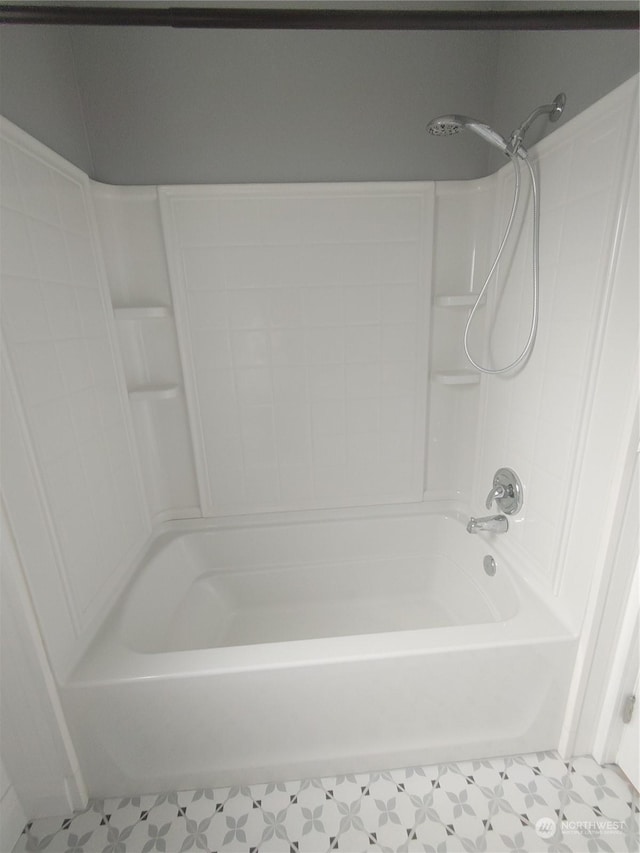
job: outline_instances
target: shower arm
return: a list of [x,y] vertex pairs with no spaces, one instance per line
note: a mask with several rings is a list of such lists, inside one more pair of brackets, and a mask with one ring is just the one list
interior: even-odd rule
[[507,148],[508,153],[512,154],[516,154],[521,146],[525,135],[531,125],[539,116],[547,114],[550,121],[554,122],[559,119],[563,111],[566,101],[566,97],[563,93],[559,93],[552,103],[543,105],[536,108],[521,124],[511,135]]

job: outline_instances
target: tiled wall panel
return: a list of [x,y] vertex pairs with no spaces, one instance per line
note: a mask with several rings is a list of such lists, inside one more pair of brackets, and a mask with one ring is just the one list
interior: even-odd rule
[[432,185],[206,188],[163,188],[160,192],[175,307],[185,369],[203,505],[206,514],[282,508],[320,507],[422,499],[427,373],[427,345]]
[[[637,131],[630,116],[636,93],[633,80],[540,143],[535,154],[541,193],[540,273],[540,320],[535,349],[523,369],[506,377],[489,377],[484,380],[473,509],[480,513],[496,469],[506,465],[516,470],[524,485],[525,502],[521,515],[512,521],[509,533],[499,544],[519,564],[532,571],[548,588],[558,590],[565,565],[565,540],[574,503],[593,391],[593,379],[599,356],[615,258],[617,220],[628,184],[628,152]],[[516,251],[501,267],[488,312],[494,319],[488,334],[490,341],[484,363],[496,367],[513,359],[521,349],[528,334],[531,311],[531,220],[529,211]],[[498,211],[508,209],[513,194],[512,171],[507,167],[502,171]],[[636,370],[637,353],[628,353],[629,371]],[[615,436],[620,420],[611,412],[611,436]],[[630,312],[637,317],[637,305],[629,305]],[[590,566],[584,566],[584,578],[589,578]],[[605,334],[617,334],[611,327]]]
[[[86,177],[8,123],[2,125],[2,324],[8,359],[38,473],[42,483],[61,564],[61,582],[65,588],[70,620],[78,633],[89,624],[120,580],[129,554],[143,542],[148,530],[123,402],[122,386],[110,340],[108,305],[104,299],[99,262],[88,203]],[[12,448],[4,446],[5,454],[12,454]]]

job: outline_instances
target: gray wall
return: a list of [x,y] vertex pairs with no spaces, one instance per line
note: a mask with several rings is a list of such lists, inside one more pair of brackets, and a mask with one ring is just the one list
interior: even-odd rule
[[[138,28],[90,28],[6,27],[2,34],[2,67],[0,108],[6,116],[101,181],[122,184],[359,180],[463,179],[485,175],[503,161],[471,133],[440,140],[424,133],[427,119],[441,113],[461,111],[489,121],[506,136],[538,104],[551,100],[560,89],[568,94],[564,122],[638,71],[638,40],[635,32],[335,32],[175,30]],[[539,119],[526,140],[529,145],[556,126]]]
[[[576,32],[558,32],[524,31],[500,34],[498,50],[498,66],[496,94],[493,112],[495,127],[506,135],[515,127],[538,105],[550,102],[561,90],[567,94],[567,103],[560,124],[578,114],[639,71],[639,43],[637,32],[628,31]],[[544,119],[537,119],[527,136],[527,144],[531,145],[548,133],[556,126]]]
[[0,28],[0,113],[89,174],[94,171],[85,125],[85,120],[78,86],[69,30],[61,27],[6,27]]
[[454,146],[427,136],[424,128],[431,115],[457,107],[486,114],[492,105],[497,36],[493,33],[332,32],[250,31],[177,31],[134,29],[73,31],[73,42],[98,179],[117,183],[386,180],[467,177],[487,169],[487,150],[475,141],[461,138]]

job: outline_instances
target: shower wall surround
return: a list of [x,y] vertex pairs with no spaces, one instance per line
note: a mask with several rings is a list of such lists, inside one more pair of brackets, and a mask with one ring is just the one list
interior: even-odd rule
[[[481,285],[480,275],[489,260],[494,179],[471,182],[158,188],[91,185],[116,319],[150,511],[155,521],[200,515],[201,499],[209,514],[278,508],[429,499],[464,499],[471,490],[479,378],[465,373],[461,336],[469,293]],[[192,418],[187,415],[181,361],[184,367]],[[190,223],[174,221],[174,208],[183,219],[190,210]],[[136,389],[159,389],[142,400]],[[412,205],[416,221],[406,219]],[[164,209],[162,228],[158,195]]]
[[[534,151],[541,182],[540,321],[535,349],[523,369],[511,378],[496,377],[482,384],[473,507],[482,507],[495,470],[505,463],[517,471],[526,487],[523,512],[512,522],[508,536],[496,543],[512,564],[519,564],[562,602],[563,610],[580,626],[595,565],[610,532],[637,400],[638,283],[637,231],[629,219],[638,187],[634,172],[638,157],[637,78],[629,81],[537,145]],[[492,319],[483,363],[493,367],[505,363],[526,341],[531,315],[531,215],[521,224],[521,240],[501,264],[487,310]],[[498,172],[498,210],[507,211],[514,192],[511,168]],[[591,424],[597,425],[598,434],[590,434]]]
[[92,628],[130,570],[131,560],[148,536],[150,528],[140,484],[137,459],[118,357],[112,335],[112,321],[86,176],[6,121],[1,125],[2,179],[2,321],[6,351],[3,355],[3,495],[34,600],[55,666],[63,668],[80,636]]

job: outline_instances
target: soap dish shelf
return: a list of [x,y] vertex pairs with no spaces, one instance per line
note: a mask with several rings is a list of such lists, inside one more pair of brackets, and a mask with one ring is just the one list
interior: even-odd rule
[[[463,294],[443,295],[434,297],[434,305],[438,307],[449,308],[470,308],[474,306],[478,297],[478,294],[468,293]],[[485,302],[485,297],[484,296],[480,303],[482,306]]]
[[140,306],[138,307],[126,307],[114,308],[114,314],[117,320],[122,321],[141,321],[168,318],[172,316],[171,310],[165,306]]
[[440,384],[447,385],[471,385],[480,383],[480,374],[472,370],[461,369],[463,370],[456,370],[436,371],[433,375],[434,381]]
[[176,384],[154,384],[152,385],[143,385],[134,387],[129,389],[129,397],[132,402],[148,402],[172,399],[178,396],[179,386]]

